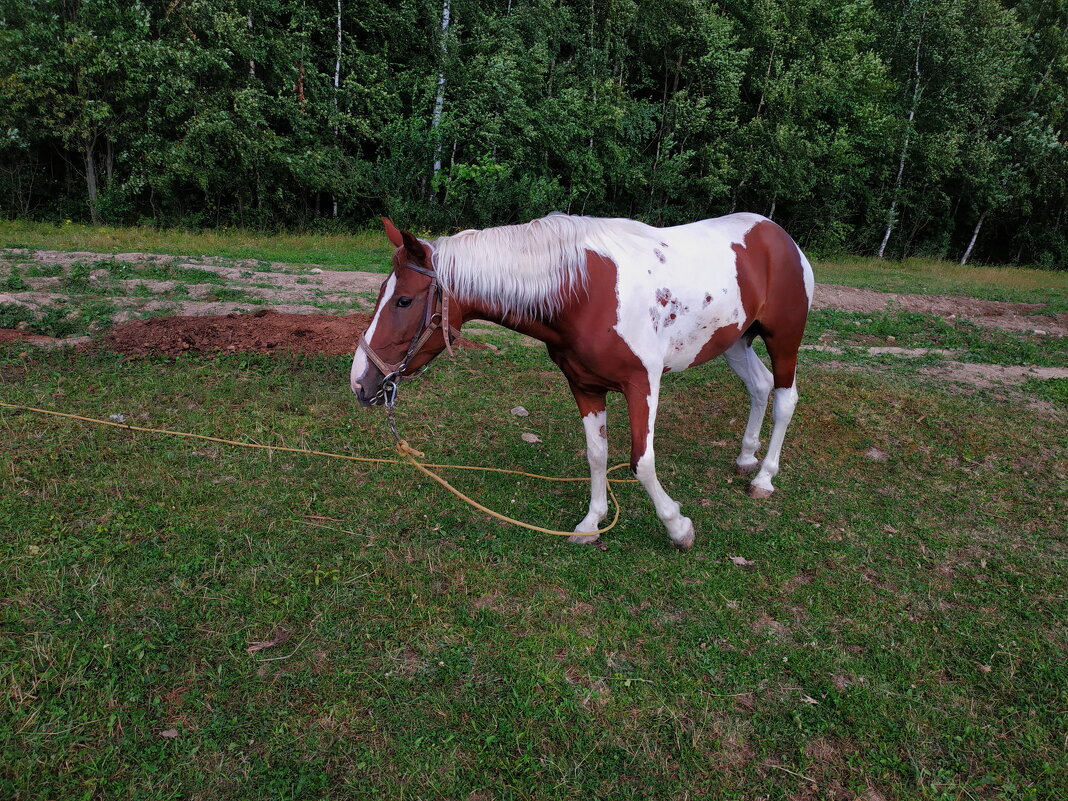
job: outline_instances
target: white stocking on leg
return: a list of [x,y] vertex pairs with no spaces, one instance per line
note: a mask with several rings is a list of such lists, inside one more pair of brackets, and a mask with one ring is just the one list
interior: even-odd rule
[[772,481],[779,471],[779,459],[785,435],[795,409],[798,396],[795,384],[788,388],[775,388],[772,414],[773,420],[773,427],[766,454],[759,472],[750,485],[750,496],[760,498],[768,497],[775,490]]

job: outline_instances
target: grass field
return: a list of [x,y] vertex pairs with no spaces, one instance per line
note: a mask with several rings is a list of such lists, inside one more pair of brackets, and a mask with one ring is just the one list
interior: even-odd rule
[[313,264],[337,270],[387,270],[393,249],[381,231],[356,232],[347,234],[278,234],[270,235],[237,229],[216,229],[200,232],[139,227],[94,227],[81,224],[56,224],[0,220],[0,247],[10,247],[108,253],[139,252],[187,257],[214,256],[232,259],[254,259],[292,264]]
[[[305,456],[260,453],[1,411],[0,498],[4,712],[0,725],[0,793],[8,798],[752,798],[1054,799],[1065,791],[1065,450],[1062,416],[987,397],[954,394],[893,370],[849,372],[811,364],[802,370],[801,398],[774,498],[752,502],[730,470],[744,419],[743,390],[720,363],[668,380],[659,419],[660,477],[698,526],[698,547],[690,555],[675,554],[640,489],[620,484],[623,515],[604,552],[501,526],[446,495],[407,468],[350,466]],[[209,434],[367,455],[389,455],[382,413],[356,408],[346,385],[347,359],[243,356],[167,362],[0,348],[0,392],[4,400]],[[504,336],[499,351],[466,351],[405,388],[400,420],[404,434],[436,460],[519,467],[552,474],[583,473],[581,430],[561,378],[542,353]],[[543,524],[569,528],[585,512],[583,485],[535,485],[502,477],[459,476],[457,483],[494,507]],[[624,458],[622,403],[609,406],[614,462]],[[885,463],[864,457],[873,446],[889,454]],[[508,414],[517,403],[531,410],[526,420]],[[539,434],[542,445],[522,442],[524,430]],[[285,640],[249,654],[251,643]]]
[[[676,554],[640,487],[617,484],[623,514],[604,551],[501,525],[464,505],[406,466],[367,466],[117,430],[0,408],[0,799],[280,799],[882,799],[1046,801],[1068,794],[1068,693],[1065,519],[1068,509],[1067,378],[978,391],[942,381],[938,355],[909,359],[867,353],[870,343],[953,349],[961,363],[1068,366],[1064,341],[900,311],[863,314],[823,310],[812,315],[807,341],[841,348],[802,353],[799,403],[772,499],[751,501],[732,469],[747,411],[745,391],[721,361],[666,379],[658,421],[659,477],[697,526],[697,548]],[[104,351],[43,350],[0,343],[0,401],[255,442],[371,456],[391,456],[383,412],[358,408],[347,386],[348,358],[241,355],[128,360]],[[582,430],[564,381],[543,351],[504,331],[479,336],[499,350],[463,350],[402,390],[400,430],[432,460],[572,475],[585,473]],[[967,271],[869,261],[816,266],[823,281],[1066,305],[1062,275],[1005,269]],[[456,484],[493,508],[542,525],[570,529],[585,513],[587,487],[454,472]],[[113,248],[302,262],[325,243],[247,239],[241,256],[124,231]],[[625,408],[617,396],[608,405],[612,463],[625,460]],[[0,243],[13,244],[38,228],[4,223]],[[21,244],[57,249],[62,226]],[[382,243],[351,243],[370,264]],[[99,239],[62,246],[104,251]],[[107,281],[85,297],[107,302]]]

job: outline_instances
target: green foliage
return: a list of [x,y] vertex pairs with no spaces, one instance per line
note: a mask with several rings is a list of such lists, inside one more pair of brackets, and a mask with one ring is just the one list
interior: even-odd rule
[[18,292],[27,291],[30,287],[22,278],[22,271],[16,267],[12,267],[11,271],[0,280],[0,290],[8,292]]
[[980,224],[973,260],[1068,265],[1068,39],[1065,1],[951,0],[763,0],[607,2],[520,0],[492,4],[452,0],[450,26],[442,31],[442,0],[368,1],[341,9],[341,42],[338,50],[336,4],[273,0],[123,4],[94,0],[62,5],[5,1],[0,39],[0,203],[5,216],[161,225],[347,230],[387,213],[414,229],[439,231],[520,221],[552,211],[632,217],[667,225],[744,209],[773,216],[815,254],[876,252],[889,225],[888,254],[959,259]]
[[30,308],[22,305],[10,303],[2,303],[0,306],[0,328],[5,329],[15,329],[21,324],[33,322],[35,316]]
[[1036,395],[1068,407],[1068,378],[1052,378],[1050,379],[1030,379],[1023,385],[1023,390]]

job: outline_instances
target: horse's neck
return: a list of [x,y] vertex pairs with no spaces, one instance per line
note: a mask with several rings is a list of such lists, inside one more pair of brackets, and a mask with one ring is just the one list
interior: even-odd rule
[[472,320],[483,320],[495,323],[514,331],[539,340],[551,346],[559,342],[560,335],[552,323],[540,320],[503,313],[499,309],[472,299],[464,299],[460,304],[463,310],[462,318],[465,323]]

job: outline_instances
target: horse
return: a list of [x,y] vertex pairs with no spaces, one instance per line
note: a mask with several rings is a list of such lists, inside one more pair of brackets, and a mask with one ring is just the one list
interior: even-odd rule
[[[606,394],[611,391],[623,393],[630,416],[630,468],[647,492],[673,546],[685,552],[694,546],[694,526],[660,484],[655,469],[654,430],[662,374],[688,369],[721,355],[746,386],[750,400],[749,415],[736,464],[739,474],[753,474],[748,494],[758,499],[771,496],[786,431],[798,401],[794,372],[813,293],[812,265],[791,237],[775,222],[756,214],[740,213],[660,229],[637,221],[554,214],[525,224],[465,231],[428,242],[382,218],[388,239],[395,247],[390,274],[383,283],[371,323],[359,340],[350,371],[350,386],[362,406],[392,403],[399,380],[420,370],[445,349],[450,352],[464,322],[489,320],[542,341],[569,383],[583,421],[591,479],[590,507],[569,541],[590,544],[607,512],[607,463]],[[763,462],[758,462],[759,435],[773,389],[772,431]],[[764,341],[771,363],[770,371],[752,348],[757,335]]]

